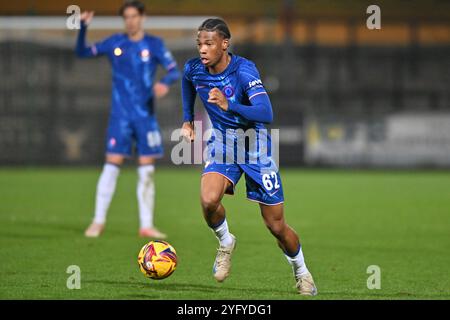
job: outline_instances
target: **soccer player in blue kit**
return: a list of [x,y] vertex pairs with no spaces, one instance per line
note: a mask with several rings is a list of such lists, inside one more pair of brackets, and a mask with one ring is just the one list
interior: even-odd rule
[[[155,188],[154,181],[155,159],[162,156],[163,152],[160,130],[154,113],[154,98],[161,98],[169,92],[169,86],[179,79],[180,75],[176,62],[171,53],[167,49],[162,39],[145,33],[143,27],[143,23],[145,16],[145,6],[137,0],[124,3],[120,9],[120,14],[124,20],[126,32],[113,35],[91,46],[86,45],[86,36],[87,26],[93,18],[93,12],[84,12],[81,16],[81,27],[77,41],[76,52],[79,57],[95,57],[105,55],[109,58],[113,71],[112,92],[112,102],[106,144],[106,161],[97,185],[95,211],[94,220],[84,233],[88,237],[98,237],[104,230],[107,212],[114,193],[120,168],[126,157],[131,157],[134,143],[138,154],[138,175],[137,194],[140,222],[139,236],[166,239],[166,235],[153,226],[153,218]],[[162,65],[166,71],[165,76],[158,82],[154,83],[155,74],[158,65]]]
[[[287,259],[292,266],[298,292],[303,295],[316,295],[317,291],[313,278],[306,266],[297,234],[284,220],[284,198],[278,169],[270,154],[271,146],[270,136],[266,135],[267,161],[249,161],[251,153],[246,147],[237,145],[237,148],[245,148],[245,162],[240,162],[233,156],[232,161],[219,161],[215,154],[220,150],[225,154],[230,151],[230,146],[222,142],[232,139],[236,145],[237,135],[233,136],[233,129],[263,131],[265,123],[271,123],[273,117],[271,103],[254,62],[228,52],[231,35],[228,27],[222,19],[208,19],[198,28],[197,47],[200,57],[189,60],[185,65],[182,81],[182,93],[184,120],[181,133],[189,141],[195,140],[194,115],[194,105],[197,94],[199,95],[210,118],[213,128],[213,135],[208,142],[209,154],[201,180],[201,202],[204,218],[219,240],[219,246],[213,268],[214,278],[221,283],[228,277],[231,267],[231,256],[236,244],[236,238],[230,233],[225,214],[225,209],[221,202],[224,194],[234,194],[234,188],[243,173],[245,174],[247,198],[258,203],[266,226],[276,238]],[[261,145],[264,139],[258,141],[258,156],[263,149]]]

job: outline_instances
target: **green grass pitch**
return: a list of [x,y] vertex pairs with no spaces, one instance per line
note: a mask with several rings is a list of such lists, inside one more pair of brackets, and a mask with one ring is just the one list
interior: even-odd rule
[[[202,219],[199,204],[200,169],[159,168],[156,175],[156,225],[171,236],[168,240],[176,249],[179,257],[179,266],[170,278],[159,281],[147,279],[140,273],[136,259],[139,250],[146,241],[137,236],[138,224],[135,169],[129,168],[122,171],[104,235],[98,239],[87,239],[82,235],[92,216],[95,188],[99,172],[99,168],[77,169],[23,169],[5,168],[0,170],[0,299],[304,299],[296,293],[290,267],[261,219],[257,205],[245,199],[245,183],[241,181],[234,197],[226,196],[224,201],[231,231],[237,236],[238,244],[233,259],[232,273],[225,283],[216,283],[211,275],[217,241]],[[281,171],[286,199],[285,205],[287,222],[299,233],[308,265],[315,278],[319,293],[314,299],[450,299],[450,171],[395,172],[389,171],[334,171],[285,169]],[[81,290],[69,290],[66,286],[68,265],[78,265],[81,269]],[[367,285],[367,268],[370,264],[381,267],[381,290],[368,290]]]

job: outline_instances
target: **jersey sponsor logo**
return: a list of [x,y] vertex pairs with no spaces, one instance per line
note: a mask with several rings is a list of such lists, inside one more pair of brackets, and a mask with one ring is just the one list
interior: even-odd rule
[[148,62],[150,59],[150,51],[147,49],[143,49],[141,52],[141,60],[144,62]]
[[123,52],[121,48],[117,47],[114,49],[114,55],[117,56],[121,56]]
[[222,90],[222,91],[226,98],[229,98],[233,96],[234,94],[234,88],[231,86],[225,86]]
[[251,81],[248,83],[249,87],[248,87],[249,89],[256,86],[262,86],[262,81],[259,79]]

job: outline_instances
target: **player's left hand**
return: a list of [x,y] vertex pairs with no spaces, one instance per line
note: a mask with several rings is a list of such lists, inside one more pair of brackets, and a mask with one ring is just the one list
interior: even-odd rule
[[223,110],[226,111],[228,110],[228,101],[226,97],[224,95],[221,90],[216,87],[217,88],[214,88],[209,91],[209,95],[208,102],[214,104],[215,104]]
[[166,85],[162,83],[158,82],[153,86],[153,90],[156,98],[159,99],[167,95],[169,91],[169,87]]

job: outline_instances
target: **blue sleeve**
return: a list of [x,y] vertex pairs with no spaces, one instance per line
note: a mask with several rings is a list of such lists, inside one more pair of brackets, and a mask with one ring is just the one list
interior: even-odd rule
[[259,72],[258,71],[253,63],[248,62],[239,70],[239,82],[251,105],[246,105],[229,102],[229,110],[238,114],[250,121],[267,123],[271,123],[273,120],[273,114],[271,102],[260,78]]
[[76,52],[77,56],[83,58],[99,56],[108,53],[111,49],[112,42],[114,37],[110,37],[100,42],[98,42],[91,46],[86,45],[86,39],[87,27],[85,23],[81,21],[80,32],[79,30],[76,46]]
[[172,54],[166,47],[163,41],[161,39],[156,50],[156,57],[158,61],[164,68],[167,72],[165,76],[159,81],[162,83],[168,85],[172,84],[179,79],[181,75],[176,62]]
[[188,67],[186,64],[184,74],[182,80],[182,94],[183,116],[183,122],[190,122],[194,120],[194,108],[196,96],[196,90],[191,80],[189,79],[187,73]]
[[76,46],[76,50],[75,50],[78,57],[89,57],[94,56],[92,51],[91,48],[86,45],[86,38],[87,26],[83,23],[85,22],[81,22],[80,28],[77,39]]
[[251,105],[245,105],[234,103],[229,102],[229,110],[233,112],[237,113],[246,119],[250,121],[266,123],[270,123],[273,121],[273,117],[272,106],[269,98],[267,93],[261,93],[253,96],[250,100]]

